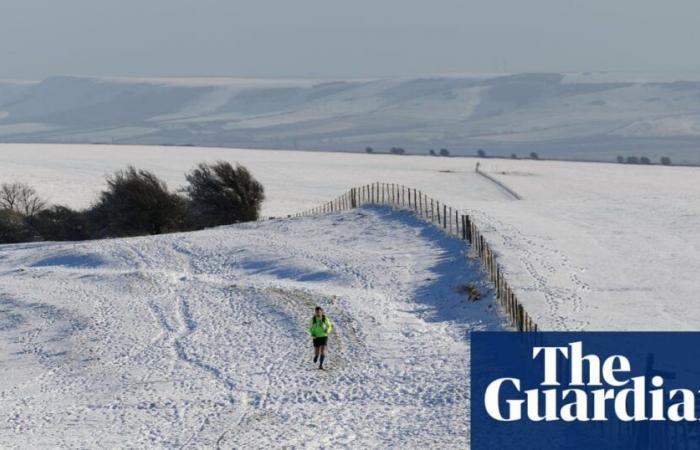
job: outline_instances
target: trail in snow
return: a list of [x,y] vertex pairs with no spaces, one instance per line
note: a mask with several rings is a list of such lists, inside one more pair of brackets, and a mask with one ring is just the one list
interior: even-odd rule
[[[376,447],[419,446],[462,448],[468,445],[469,330],[501,328],[478,262],[466,258],[464,245],[406,213],[380,208],[363,209],[313,218],[280,220],[165,236],[72,243],[53,243],[4,246],[0,262],[0,373],[4,381],[0,394],[0,446],[6,448],[47,446],[66,448],[83,447],[254,448],[284,445],[312,447]],[[323,306],[337,326],[329,344],[328,372],[319,372],[311,361],[312,350],[304,328],[315,304]],[[481,284],[487,296],[479,302],[469,302],[454,289],[467,281]]]

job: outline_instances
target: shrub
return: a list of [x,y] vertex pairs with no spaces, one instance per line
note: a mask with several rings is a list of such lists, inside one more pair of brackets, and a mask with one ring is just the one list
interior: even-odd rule
[[651,162],[650,158],[643,156],[642,158],[641,156],[639,160],[640,164],[651,164]]
[[534,160],[538,160],[539,158],[539,157],[538,153],[534,152],[531,152],[530,155],[530,159]]
[[623,163],[625,162],[625,158],[622,156],[617,156],[617,162],[619,163]]
[[28,228],[25,226],[24,217],[22,214],[10,209],[0,209],[0,244],[5,244],[23,242],[28,241],[32,239],[32,235]]
[[365,152],[366,150],[366,153],[370,154],[374,152],[373,148],[371,147],[366,147]]
[[46,202],[40,198],[32,187],[24,183],[15,183],[3,183],[0,187],[0,209],[10,210],[25,216],[31,216],[37,213],[46,207]]
[[664,156],[665,157],[661,157],[660,161],[662,165],[671,165],[672,163],[670,157]]
[[441,148],[440,151],[440,156],[442,156],[446,157],[450,155],[450,154],[449,150],[445,148]]
[[211,165],[202,163],[194,170],[185,176],[190,185],[184,190],[189,194],[191,202],[192,221],[199,227],[208,227],[257,220],[264,197],[264,188],[244,166],[238,165],[234,168],[230,163],[221,161]]
[[480,157],[486,157],[486,153],[483,149],[479,149],[477,152],[477,156]]
[[393,147],[390,149],[390,153],[398,155],[402,155],[405,154],[405,150],[403,148],[399,147]]
[[76,211],[64,206],[54,206],[41,211],[35,215],[26,219],[28,226],[38,234],[43,240],[64,241],[84,240],[89,238],[87,223],[85,213]]
[[626,162],[629,164],[638,164],[639,162],[639,158],[635,156],[629,156],[626,158]]
[[518,159],[518,158],[517,154],[513,153],[511,155],[511,159]]
[[429,152],[430,155],[433,156],[437,156],[437,154],[434,149],[430,149]]
[[188,204],[186,199],[174,193],[169,192],[165,184],[152,173],[129,166],[126,170],[119,171],[107,178],[108,189],[102,192],[96,204],[87,213],[88,223],[92,237],[112,237],[157,234],[190,229],[188,219]]

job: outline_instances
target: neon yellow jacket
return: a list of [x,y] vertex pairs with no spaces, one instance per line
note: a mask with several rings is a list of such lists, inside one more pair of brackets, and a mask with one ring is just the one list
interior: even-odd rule
[[308,332],[312,337],[326,337],[332,331],[333,325],[331,321],[328,317],[324,315],[320,318],[314,315],[311,319],[309,323]]

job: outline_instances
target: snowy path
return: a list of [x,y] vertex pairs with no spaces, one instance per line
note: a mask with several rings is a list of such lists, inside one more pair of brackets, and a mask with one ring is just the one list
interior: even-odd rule
[[[475,262],[464,259],[462,245],[409,215],[374,207],[309,219],[272,221],[185,234],[68,244],[29,244],[3,247],[0,256],[0,392],[0,447],[55,447],[268,448],[283,445],[311,447],[415,447],[464,448],[468,442],[468,330],[500,327],[489,297],[472,304],[454,290],[459,283],[483,281]],[[327,373],[315,369],[304,327],[314,305],[321,304],[336,323],[336,331],[331,337]]]

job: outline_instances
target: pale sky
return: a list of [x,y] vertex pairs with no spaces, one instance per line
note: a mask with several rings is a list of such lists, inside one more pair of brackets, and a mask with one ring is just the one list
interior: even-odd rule
[[589,71],[700,71],[700,59],[696,57],[700,38],[700,0],[329,0],[0,0],[0,78],[39,79],[54,75],[121,76],[349,76],[409,76],[431,73]]

